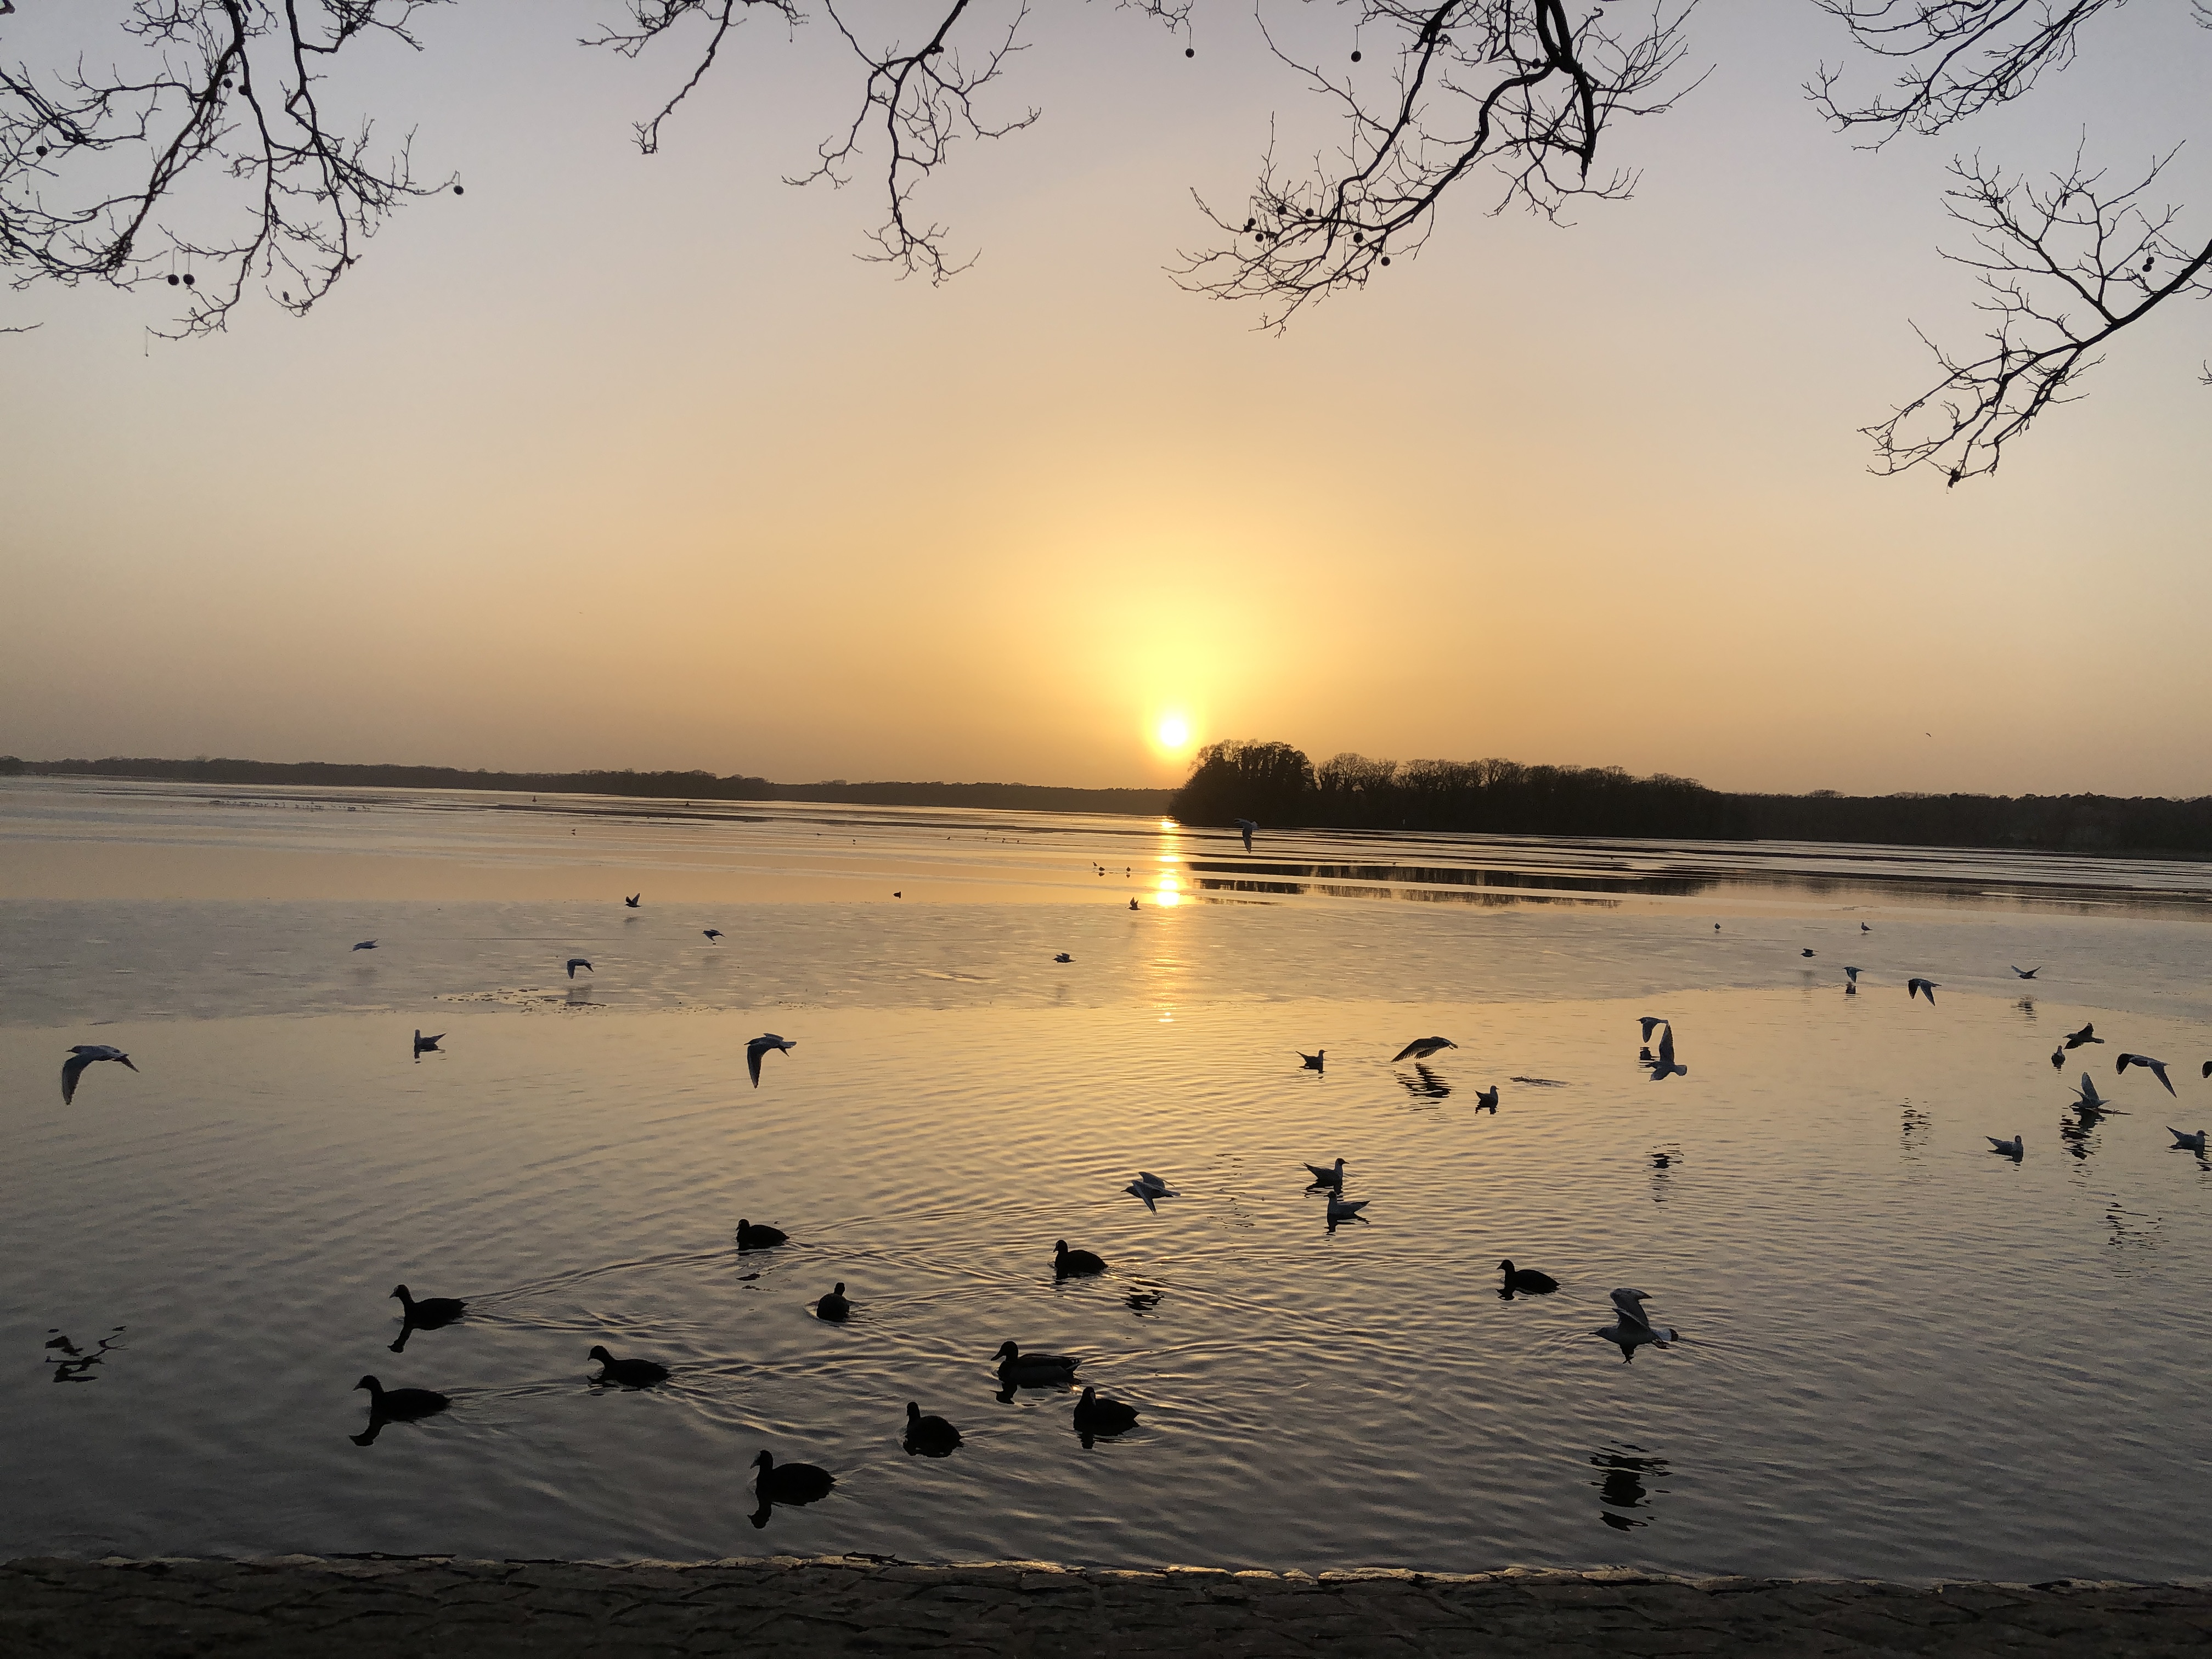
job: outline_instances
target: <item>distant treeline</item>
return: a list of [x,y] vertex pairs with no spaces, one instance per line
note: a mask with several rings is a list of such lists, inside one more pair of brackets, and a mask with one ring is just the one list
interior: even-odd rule
[[1504,760],[1391,762],[1346,752],[1316,767],[1302,751],[1285,743],[1241,739],[1202,749],[1168,811],[1182,822],[1226,826],[1242,817],[1267,825],[1577,836],[1786,840],[2212,857],[2212,798],[2192,799],[1903,794],[1856,798],[1826,790],[1808,795],[1727,793],[1667,774],[1638,778],[1623,770],[1522,764]]
[[231,786],[260,785],[496,791],[536,793],[578,793],[698,801],[806,801],[919,807],[934,806],[1157,816],[1165,811],[1173,792],[1164,789],[1090,789],[1004,783],[886,782],[783,784],[743,774],[720,777],[706,771],[517,773],[386,764],[288,763],[226,759],[173,760],[139,758],[31,762],[0,756],[0,775],[74,775]]

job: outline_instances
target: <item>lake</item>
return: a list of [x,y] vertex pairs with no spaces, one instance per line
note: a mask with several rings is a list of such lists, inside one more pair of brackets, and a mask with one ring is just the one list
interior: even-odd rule
[[[416,1553],[617,1559],[865,1551],[917,1559],[1479,1570],[1510,1564],[1915,1578],[2201,1577],[2212,1494],[2192,1416],[2212,1348],[2212,1165],[2167,1134],[2212,1122],[2212,869],[2186,864],[1866,848],[1261,832],[1256,842],[1144,818],[0,780],[0,1105],[10,1175],[0,1235],[0,1401],[9,1490],[0,1556]],[[1140,1412],[1126,1434],[1079,1436],[1069,1388],[1000,1389],[992,1355],[1004,1341],[1081,1357],[1080,1378]],[[836,1475],[821,1502],[757,1509],[749,1466],[762,1448]],[[450,1410],[368,1436],[362,1375],[449,1395]],[[1624,1352],[1595,1334],[1626,1285],[1681,1339]],[[397,1282],[470,1302],[459,1323],[403,1333]],[[1303,1166],[1341,1158],[1362,1218],[1332,1227]],[[596,1386],[593,1345],[671,1367],[658,1388]],[[1668,1019],[1686,1074],[1656,1081],[1638,1057],[1643,1015]],[[963,1431],[949,1458],[902,1449],[908,1400]],[[77,1043],[120,1046],[138,1069],[93,1064],[65,1107],[59,1066]],[[1501,1297],[1501,1258],[1553,1274],[1556,1294]],[[1104,1275],[1055,1280],[1060,1238],[1106,1259]],[[739,1217],[786,1229],[788,1245],[739,1253]],[[744,1042],[764,1031],[796,1040],[748,1080]],[[2166,1060],[2178,1098],[2116,1058],[2129,1050]],[[2085,1070],[2116,1109],[2085,1118],[2071,1104]],[[1152,1209],[1123,1188],[1143,1169],[1176,1188]],[[842,1280],[854,1316],[826,1323],[811,1304]],[[1457,1046],[1395,1063],[1407,1041],[1435,1034]],[[2085,1022],[2103,1042],[2051,1055]]]

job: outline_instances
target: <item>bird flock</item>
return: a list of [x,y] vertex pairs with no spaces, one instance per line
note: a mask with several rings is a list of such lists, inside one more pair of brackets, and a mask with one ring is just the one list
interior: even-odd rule
[[[755,1458],[756,1526],[764,1525],[775,1505],[812,1504],[836,1488],[836,1476],[810,1463],[780,1462],[764,1447]],[[1071,1389],[1085,1361],[1080,1356],[1026,1351],[1009,1339],[991,1356],[1005,1401],[1024,1389]],[[419,1421],[450,1408],[451,1396],[423,1387],[388,1388],[368,1374],[356,1387],[369,1395],[368,1424],[355,1443],[370,1445],[388,1423]],[[1655,1323],[1646,1311],[1649,1292],[1626,1286],[1610,1291],[1611,1321],[1593,1334],[1619,1346],[1626,1361],[1644,1346],[1665,1347],[1682,1339],[1674,1327]],[[1323,1197],[1327,1227],[1369,1223],[1370,1198],[1346,1196],[1347,1159],[1339,1155],[1328,1163],[1303,1163],[1309,1193]],[[1085,1383],[1072,1411],[1072,1426],[1085,1445],[1136,1427],[1141,1409]],[[416,1297],[401,1283],[390,1294],[401,1304],[402,1330],[391,1352],[403,1354],[412,1334],[464,1322],[469,1304],[452,1297]],[[1654,1083],[1688,1076],[1669,1017],[1642,1015],[1637,1063]],[[635,1389],[653,1389],[671,1380],[670,1367],[642,1355],[619,1356],[596,1343],[585,1357],[599,1367],[593,1386]],[[958,1428],[911,1400],[905,1404],[902,1442],[909,1455],[948,1457],[963,1443]],[[62,1068],[63,1102],[71,1104],[87,1070],[108,1060],[137,1072],[130,1054],[112,1045],[73,1046]],[[1552,1275],[1506,1259],[1498,1262],[1502,1297],[1550,1296],[1562,1288]],[[1053,1243],[1054,1280],[1106,1274],[1107,1261],[1061,1238]],[[1164,1176],[1140,1170],[1122,1190],[1158,1216],[1160,1204],[1182,1196]],[[2085,1122],[2121,1112],[2084,1070],[2071,1106]],[[740,1254],[785,1246],[790,1238],[781,1229],[740,1218],[734,1239]],[[757,1090],[766,1055],[793,1052],[796,1040],[766,1032],[744,1044],[748,1073]],[[855,1304],[841,1279],[811,1304],[817,1320],[839,1324],[851,1318]],[[2117,1055],[2116,1074],[2141,1068],[2178,1099],[2167,1061],[2130,1050]],[[1393,1066],[1424,1060],[1458,1045],[1447,1036],[1414,1037],[1390,1057]],[[2069,1052],[2106,1042],[2088,1023],[2066,1036],[2050,1059],[2063,1072]],[[2206,1158],[2208,1133],[2167,1127],[2175,1149]],[[2026,1157],[2025,1136],[1986,1136],[1991,1151],[2017,1162]],[[1934,1002],[1940,982],[1916,975],[1906,979],[1908,999]],[[414,1060],[439,1052],[445,1033],[426,1035],[417,1028],[411,1042]],[[1301,1071],[1326,1075],[1326,1049],[1297,1053]],[[1477,1110],[1498,1111],[1501,1088],[1495,1083],[1476,1094]],[[1844,967],[1846,995],[1858,995],[1864,969]],[[568,978],[595,970],[589,959],[575,956],[564,963]],[[1672,1149],[1653,1154],[1655,1167],[1664,1170],[1680,1155]],[[2006,964],[2021,981],[2034,980],[2043,969]],[[1238,827],[1249,851],[1258,824],[1239,820]],[[1159,1291],[1133,1294],[1131,1306],[1156,1304]],[[640,908],[642,893],[623,897],[625,908]],[[380,948],[372,938],[352,945],[355,951]],[[720,942],[720,929],[702,930],[710,945]],[[2212,1060],[2206,1060],[2202,1073],[2212,1079]],[[1516,1079],[1541,1085],[1552,1079]]]

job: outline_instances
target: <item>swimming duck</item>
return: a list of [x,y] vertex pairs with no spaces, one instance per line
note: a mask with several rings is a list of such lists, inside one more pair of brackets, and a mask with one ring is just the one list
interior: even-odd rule
[[741,1218],[738,1226],[736,1238],[739,1250],[771,1248],[787,1243],[787,1235],[781,1230],[771,1226],[754,1224]]
[[1078,1432],[1086,1436],[1118,1434],[1133,1426],[1138,1419],[1138,1410],[1120,1401],[1097,1398],[1095,1389],[1086,1385],[1073,1409],[1073,1425]]
[[390,1297],[402,1300],[404,1322],[425,1329],[437,1328],[461,1317],[467,1307],[465,1300],[444,1297],[429,1297],[417,1301],[412,1297],[407,1286],[403,1284],[395,1287]]
[[850,1316],[852,1304],[845,1295],[845,1283],[838,1280],[831,1291],[820,1297],[814,1307],[818,1319],[833,1322],[842,1322]]
[[668,1368],[649,1360],[637,1358],[615,1358],[604,1346],[593,1346],[586,1358],[599,1362],[603,1367],[601,1376],[592,1380],[598,1383],[613,1383],[633,1388],[650,1387],[666,1380],[670,1374]]
[[375,1376],[364,1376],[355,1388],[369,1391],[371,1422],[413,1420],[446,1410],[452,1403],[449,1397],[435,1391],[416,1388],[384,1389]]
[[1537,1270],[1517,1268],[1510,1260],[1504,1260],[1498,1264],[1504,1277],[1505,1288],[1516,1291],[1545,1295],[1559,1289],[1557,1281],[1551,1276]]
[[994,1356],[999,1362],[997,1371],[1001,1382],[1012,1386],[1048,1386],[1069,1382],[1082,1362],[1080,1358],[1062,1355],[1036,1353],[1023,1354],[1016,1343],[1009,1340]]
[[959,1431],[941,1416],[922,1414],[917,1402],[908,1401],[906,1409],[907,1415],[903,1444],[909,1455],[919,1454],[933,1456],[945,1456],[963,1443]]
[[835,1486],[835,1478],[825,1470],[808,1463],[776,1464],[770,1452],[763,1449],[755,1459],[754,1466],[758,1471],[755,1490],[763,1504],[805,1504],[825,1496]]
[[1059,1277],[1095,1274],[1104,1272],[1107,1265],[1102,1258],[1089,1250],[1070,1249],[1063,1238],[1055,1243],[1054,1273]]

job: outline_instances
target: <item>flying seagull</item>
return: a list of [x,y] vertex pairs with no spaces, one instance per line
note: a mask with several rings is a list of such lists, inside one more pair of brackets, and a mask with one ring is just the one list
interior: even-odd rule
[[1425,1059],[1443,1048],[1456,1048],[1456,1043],[1438,1036],[1414,1039],[1395,1055],[1392,1063],[1402,1062],[1409,1058]]
[[787,1052],[795,1047],[795,1040],[785,1039],[775,1034],[765,1034],[748,1041],[746,1047],[747,1064],[752,1085],[757,1089],[759,1085],[762,1061],[765,1054],[772,1049]]
[[580,968],[587,971],[595,971],[591,962],[582,957],[569,958],[566,964],[568,977],[572,981],[577,969]]
[[2085,1023],[2084,1026],[2077,1032],[2067,1035],[2064,1040],[2064,1048],[2069,1050],[2090,1043],[2101,1044],[2105,1040],[2094,1036],[2094,1023]]
[[2081,1075],[2081,1084],[2075,1091],[2076,1098],[2075,1104],[2077,1109],[2086,1115],[2112,1111],[2109,1101],[2100,1096],[2091,1076],[2085,1071]]
[[1669,1023],[1663,1017],[1644,1016],[1639,1018],[1642,1031],[1641,1041],[1647,1045],[1650,1041],[1654,1031],[1657,1027]]
[[2207,1133],[2203,1130],[2186,1133],[2168,1127],[2169,1133],[2173,1138],[2176,1149],[2186,1149],[2202,1157],[2207,1153]]
[[2008,964],[2018,978],[2024,980],[2033,980],[2040,971],[2041,964],[2036,968],[2027,969],[2021,969],[2016,965]]
[[1235,822],[1242,833],[1245,850],[1249,853],[1252,850],[1254,836],[1261,827],[1255,821],[1238,817]]
[[444,1033],[425,1037],[418,1027],[414,1033],[413,1053],[417,1058],[424,1052],[442,1052],[438,1046]]
[[2009,1139],[2002,1139],[1994,1137],[1987,1137],[1991,1151],[2009,1157],[2017,1162],[2024,1157],[2024,1141],[2022,1137],[2017,1134]]
[[62,1070],[62,1085],[64,1105],[71,1103],[76,1089],[84,1070],[93,1063],[107,1060],[118,1061],[135,1072],[137,1068],[125,1052],[110,1045],[75,1045],[72,1049],[72,1058],[65,1062]]
[[371,950],[378,948],[378,940],[373,939],[356,943],[351,948],[353,951]]
[[1314,1070],[1318,1073],[1324,1071],[1325,1048],[1311,1055],[1308,1055],[1298,1050],[1304,1068]]
[[1932,1006],[1933,1001],[1933,990],[1939,988],[1939,983],[1920,977],[1912,977],[1908,981],[1908,994],[1909,1000],[1917,995],[1925,994]]
[[2117,1072],[2124,1073],[2131,1065],[2147,1069],[2153,1073],[2171,1095],[2176,1093],[2167,1074],[2166,1061],[2131,1053],[2123,1053],[2118,1059]]
[[639,908],[641,898],[641,893],[624,896],[623,902],[627,908]]
[[1856,986],[1859,974],[1863,970],[1859,967],[1846,965],[1844,969],[1851,983]]
[[1122,1189],[1146,1202],[1148,1210],[1157,1213],[1157,1200],[1162,1197],[1175,1197],[1181,1195],[1169,1187],[1164,1179],[1152,1173],[1140,1171],[1138,1178]]
[[1315,1165],[1309,1163],[1304,1164],[1313,1177],[1312,1185],[1333,1188],[1340,1192],[1342,1187],[1345,1161],[1341,1157],[1335,1159],[1333,1166]]
[[703,936],[713,941],[718,940],[723,936],[720,930],[711,927],[702,930]]
[[1674,1328],[1652,1325],[1642,1305],[1649,1295],[1637,1289],[1622,1288],[1613,1291],[1609,1296],[1615,1311],[1615,1322],[1594,1333],[1621,1347],[1625,1359],[1631,1359],[1636,1347],[1648,1343],[1662,1346],[1680,1338]]
[[1662,1030],[1656,1060],[1651,1062],[1651,1081],[1662,1081],[1671,1076],[1686,1076],[1687,1066],[1677,1064],[1672,1030],[1670,1023]]

